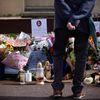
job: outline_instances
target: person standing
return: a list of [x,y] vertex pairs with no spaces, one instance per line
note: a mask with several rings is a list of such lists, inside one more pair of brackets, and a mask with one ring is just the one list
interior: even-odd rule
[[90,31],[89,21],[91,16],[91,13],[95,5],[95,0],[54,0],[55,16],[55,42],[53,48],[54,46],[54,53],[53,57],[54,61],[54,80],[52,84],[51,83],[53,90],[53,96],[56,97],[61,97],[62,95],[62,91],[64,87],[64,84],[62,83],[63,69],[63,58],[65,50],[66,44],[67,41],[69,37],[74,37],[75,39],[74,47],[75,59],[75,67],[73,79],[73,84],[72,88],[73,96],[74,99],[81,99],[84,95],[82,91],[83,91],[83,83],[82,85],[84,73],[86,61],[87,53],[88,40]]

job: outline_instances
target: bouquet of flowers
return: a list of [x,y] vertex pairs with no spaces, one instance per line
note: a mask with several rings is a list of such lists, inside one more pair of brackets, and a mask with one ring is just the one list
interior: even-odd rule
[[6,58],[1,62],[6,65],[7,65],[12,68],[20,70],[21,69],[23,69],[23,66],[24,68],[27,63],[28,59],[29,58],[25,57],[18,52],[13,52],[9,54],[8,54]]

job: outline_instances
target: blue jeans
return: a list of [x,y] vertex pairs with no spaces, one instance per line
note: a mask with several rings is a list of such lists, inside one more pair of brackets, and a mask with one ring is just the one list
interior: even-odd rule
[[53,57],[54,61],[54,82],[52,84],[53,89],[56,90],[62,90],[64,88],[64,84],[62,83],[63,69],[63,58],[65,50],[66,44],[67,41],[69,37],[75,37],[74,47],[75,59],[75,68],[74,72],[73,81],[72,92],[74,93],[78,93],[82,91],[83,87],[82,83],[83,79],[86,61],[87,54],[88,40],[89,34],[87,33],[83,33],[77,30],[73,31],[69,31],[66,29],[56,29],[55,32],[55,37],[54,52],[54,57],[53,55],[54,59]]

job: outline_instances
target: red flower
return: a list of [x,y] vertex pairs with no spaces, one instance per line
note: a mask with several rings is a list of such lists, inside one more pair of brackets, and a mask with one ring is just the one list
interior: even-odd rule
[[96,36],[99,37],[100,36],[100,32],[96,32]]
[[50,49],[49,48],[51,55],[54,51],[53,47],[52,46]]

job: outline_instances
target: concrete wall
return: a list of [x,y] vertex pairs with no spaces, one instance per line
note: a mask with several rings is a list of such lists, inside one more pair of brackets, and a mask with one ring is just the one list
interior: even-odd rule
[[10,16],[10,15],[14,16],[22,14],[24,9],[23,10],[24,4],[24,0],[0,0],[0,16]]
[[53,6],[54,2],[53,4],[54,0],[25,0],[25,5],[28,6],[38,6],[36,7],[41,6]]
[[[97,15],[98,14],[100,14],[100,0],[96,0],[96,4],[94,9],[93,12],[94,13]],[[99,17],[100,17],[100,16],[99,15]]]

